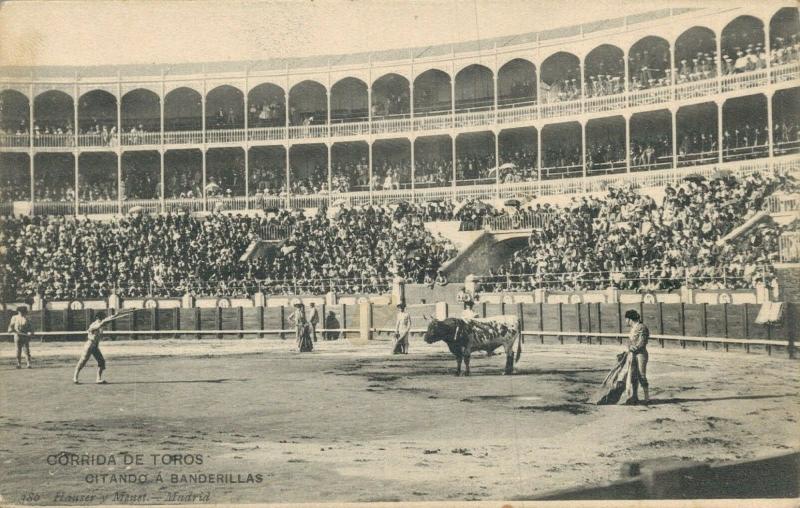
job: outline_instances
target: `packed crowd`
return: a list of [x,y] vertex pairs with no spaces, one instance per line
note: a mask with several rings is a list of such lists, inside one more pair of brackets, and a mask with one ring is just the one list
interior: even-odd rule
[[618,94],[624,92],[624,76],[605,74],[596,74],[588,77],[584,84],[584,88],[587,98]]
[[249,111],[249,122],[248,126],[253,128],[264,127],[280,127],[285,126],[286,119],[285,111],[285,107],[282,101],[273,100],[269,101],[264,100],[260,105],[254,102],[250,104]]
[[[177,296],[193,292],[200,294],[229,294],[233,291],[253,291],[257,288],[269,293],[282,293],[298,291],[322,293],[332,290],[353,293],[384,291],[395,275],[419,284],[436,274],[441,264],[455,254],[454,246],[442,237],[433,237],[423,226],[423,221],[433,217],[447,217],[451,210],[447,204],[433,203],[427,205],[348,209],[338,209],[335,214],[324,210],[309,218],[284,211],[261,218],[214,214],[204,220],[183,214],[172,214],[159,216],[133,215],[107,222],[41,217],[6,218],[0,222],[0,246],[3,250],[2,281],[5,302],[38,295],[50,300],[105,297],[114,292],[124,297],[157,296]],[[283,247],[272,256],[261,257],[243,263],[239,259],[264,226],[286,226],[291,232]]]
[[715,128],[701,125],[696,125],[683,134],[679,139],[678,148],[678,162],[684,165],[690,165],[707,164],[718,159],[718,154],[717,133]]
[[652,169],[665,162],[671,164],[672,147],[670,136],[664,133],[660,134],[656,132],[649,133],[645,131],[636,135],[631,141],[631,151],[630,155],[632,168],[643,169]]
[[717,242],[762,209],[767,197],[777,190],[796,191],[799,187],[794,180],[783,176],[754,174],[741,180],[722,174],[711,180],[691,176],[675,187],[667,186],[663,203],[658,204],[650,197],[629,187],[611,189],[605,197],[574,198],[571,207],[549,209],[551,215],[542,228],[534,230],[529,239],[529,247],[517,252],[510,263],[482,280],[481,291],[511,290],[524,291],[540,288],[575,291],[611,288],[640,291],[671,290],[684,286],[704,289],[769,287],[774,279],[772,264],[777,259],[777,243],[781,228],[767,220],[731,242]]
[[629,61],[630,89],[633,91],[658,87],[667,86],[671,84],[671,75],[670,50],[668,45],[651,46],[649,50],[636,51],[629,56]]
[[680,84],[702,80],[716,77],[717,71],[716,50],[709,52],[697,52],[695,57],[682,59],[678,63],[677,69],[675,69],[676,83]]

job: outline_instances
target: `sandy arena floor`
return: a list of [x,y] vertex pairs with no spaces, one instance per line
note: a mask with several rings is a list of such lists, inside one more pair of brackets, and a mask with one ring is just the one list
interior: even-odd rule
[[[706,462],[760,457],[800,448],[797,420],[800,415],[800,373],[795,362],[783,356],[652,348],[648,372],[654,400],[649,407],[596,406],[587,403],[611,366],[619,346],[526,344],[516,376],[500,376],[504,357],[474,357],[472,378],[453,378],[455,362],[441,343],[429,346],[415,339],[408,356],[390,356],[388,341],[356,346],[343,341],[318,343],[314,354],[296,354],[291,339],[104,342],[103,349],[109,365],[107,386],[94,385],[94,360],[83,373],[81,386],[69,382],[82,343],[33,344],[35,369],[15,370],[11,344],[0,347],[0,472],[2,501],[33,504],[164,503],[190,500],[182,497],[194,493],[198,502],[262,502],[479,500],[525,498],[554,489],[618,479],[622,462],[643,458],[676,457]],[[63,453],[115,456],[116,465],[59,465]],[[161,455],[202,455],[203,465],[164,464]],[[142,464],[124,465],[124,453],[142,456]],[[138,475],[135,483],[110,483],[122,475]],[[224,482],[208,484],[208,474]]]

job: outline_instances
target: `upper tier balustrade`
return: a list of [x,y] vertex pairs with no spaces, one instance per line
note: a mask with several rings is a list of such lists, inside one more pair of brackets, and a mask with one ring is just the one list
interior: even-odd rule
[[[152,132],[123,133],[120,149],[124,150],[143,145],[154,146],[171,145],[258,145],[313,142],[392,135],[396,136],[431,135],[457,130],[495,130],[544,123],[548,121],[584,120],[593,117],[606,116],[610,113],[629,114],[662,105],[674,108],[694,103],[703,98],[724,100],[747,93],[766,93],[774,87],[785,88],[796,86],[800,83],[800,60],[762,69],[674,85],[625,92],[602,96],[538,104],[522,99],[519,104],[507,103],[497,109],[492,106],[483,107],[480,111],[453,112],[449,110],[431,111],[410,115],[389,116],[363,121],[293,126],[177,131]],[[52,149],[115,148],[120,145],[118,135],[64,133],[60,134],[34,134],[32,138],[26,133],[0,134],[0,147],[7,151],[22,151],[31,149],[31,140],[35,151],[48,151]]]

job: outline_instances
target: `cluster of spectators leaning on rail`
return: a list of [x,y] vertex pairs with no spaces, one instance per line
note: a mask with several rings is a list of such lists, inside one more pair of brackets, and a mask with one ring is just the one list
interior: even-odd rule
[[[103,297],[115,292],[122,297],[199,295],[282,294],[337,292],[355,294],[387,291],[396,276],[415,283],[444,281],[438,269],[458,252],[450,241],[425,229],[424,222],[460,219],[462,229],[481,229],[490,218],[510,216],[520,221],[544,214],[529,238],[529,247],[517,252],[510,263],[482,279],[481,291],[537,289],[582,290],[612,287],[643,290],[674,289],[684,285],[707,288],[737,288],[771,284],[780,228],[766,221],[732,243],[720,245],[716,242],[759,210],[772,192],[797,190],[795,182],[787,177],[755,174],[740,180],[724,174],[709,180],[696,175],[666,189],[662,204],[630,187],[610,189],[606,196],[574,198],[569,206],[512,203],[500,209],[474,199],[458,204],[445,200],[419,204],[400,202],[391,206],[322,209],[309,218],[299,211],[273,210],[260,217],[214,213],[204,219],[185,214],[135,215],[104,221],[40,216],[2,219],[0,230],[3,297],[8,302],[38,294],[48,300]],[[289,236],[272,255],[239,261],[249,245],[268,227],[285,228]]]

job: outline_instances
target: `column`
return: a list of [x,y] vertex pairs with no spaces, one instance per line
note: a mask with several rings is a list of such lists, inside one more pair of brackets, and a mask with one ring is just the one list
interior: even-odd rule
[[457,165],[456,142],[456,135],[453,131],[451,134],[451,145],[452,167],[452,187],[455,194],[457,176]]
[[201,149],[202,161],[202,189],[203,211],[207,211],[206,184],[207,184],[206,159],[206,144],[207,138],[206,134],[207,120],[206,113],[207,91],[207,83],[205,79],[203,81],[203,95],[201,103],[202,127],[202,145]]
[[35,165],[34,160],[35,156],[34,149],[34,132],[33,128],[34,124],[34,107],[35,101],[33,84],[29,84],[29,122],[28,126],[29,140],[29,165],[30,187],[31,215],[33,213],[33,209],[35,198]]
[[332,189],[332,143],[326,143],[327,151],[327,187],[329,200],[329,204],[332,203],[331,193]]
[[671,68],[670,73],[671,99],[675,102],[677,93],[676,88],[676,76],[675,78],[676,70],[676,64],[675,60],[676,56],[676,48],[669,45],[668,49],[670,52],[670,60]]
[[201,153],[202,161],[201,160],[202,168],[202,191],[203,207],[203,211],[207,211],[207,202],[206,189],[207,181],[206,152],[206,147],[202,145],[201,149]]
[[[410,143],[410,161],[411,181],[412,197],[412,201],[415,194],[414,192],[415,188],[415,144],[416,138],[413,134],[409,139]],[[413,112],[413,106],[412,109]]]
[[165,151],[162,146],[159,150],[160,160],[160,193],[159,197],[161,206],[161,210],[164,214],[167,212],[165,200],[165,196],[166,192],[165,187]]
[[579,59],[580,81],[579,86],[580,84],[580,89],[581,93],[580,97],[581,105],[581,112],[585,112],[586,108],[585,107],[585,92],[584,88],[585,70],[584,68],[586,63]]
[[582,163],[582,174],[584,178],[587,176],[586,159],[586,123],[583,121],[580,122],[581,127],[582,157],[581,161]]
[[123,201],[124,197],[123,195],[122,172],[122,153],[118,151],[117,156],[117,201],[118,213],[121,214],[123,213]]
[[329,79],[329,85],[326,89],[326,98],[327,108],[326,121],[327,129],[326,127],[327,136],[331,136],[331,110],[330,83]]
[[774,144],[773,119],[773,105],[774,93],[770,94],[766,92],[767,108],[767,129],[768,137],[767,141],[768,145],[768,156],[772,157],[774,152],[773,148]]
[[[493,131],[495,142],[495,162],[496,166],[495,175],[495,197],[499,198],[500,193],[499,189],[500,181],[500,172],[499,168],[500,166],[499,143],[499,135],[500,131]],[[495,92],[495,109],[497,105],[497,98]]]
[[162,211],[166,212],[166,200],[165,177],[165,167],[164,163],[165,153],[165,120],[164,116],[165,106],[165,86],[164,71],[162,70],[161,92],[159,101],[160,111],[160,122],[159,126],[160,130],[160,147],[159,147],[161,163],[161,189]]
[[[543,162],[542,153],[542,126],[536,126],[537,140],[537,158],[538,180],[541,181],[542,179],[542,160]],[[538,95],[537,98],[538,101]]]
[[245,85],[243,97],[244,101],[244,165],[245,209],[248,210],[250,206],[249,197],[249,82],[248,78],[249,70],[249,66],[245,76]]
[[[118,71],[117,98],[117,131],[118,137],[115,148],[117,156],[118,164],[122,157],[123,132],[121,118],[121,104],[122,98],[121,79],[121,75]],[[118,201],[117,205],[118,209],[118,213],[122,214],[122,210],[121,201],[119,200],[120,190],[119,174],[120,172],[118,167],[118,188],[117,186]],[[161,186],[163,194],[163,170],[162,168]],[[162,211],[164,211],[163,206],[163,200],[162,203]]]
[[74,179],[74,190],[75,194],[74,199],[74,204],[75,208],[74,213],[76,216],[79,212],[78,176],[79,168],[79,148],[80,144],[79,131],[79,117],[78,112],[80,95],[79,94],[79,90],[77,84],[77,74],[76,77],[76,81],[74,87],[74,98],[73,102],[74,110],[74,124],[75,142],[73,151],[74,161],[74,168],[75,172]]
[[723,134],[723,107],[724,103],[720,104],[715,101],[717,108],[717,113],[718,127],[717,131],[718,137],[718,162],[721,163],[723,162],[723,150],[722,146]]
[[[722,32],[720,29],[719,34],[715,33],[715,37],[717,57],[717,70],[719,78],[717,80],[717,92],[720,93],[722,92],[722,70],[721,61],[722,55],[721,40],[721,36]],[[720,147],[721,145],[721,139],[720,141]]]
[[74,153],[74,167],[75,203],[75,215],[80,214],[79,203],[79,153],[77,150]]
[[371,84],[368,84],[367,88],[368,100],[368,129],[369,133],[372,133],[372,91]]
[[623,52],[624,74],[624,91],[626,94],[629,90],[630,71],[629,68],[629,56],[626,50]]
[[678,141],[677,136],[677,110],[670,107],[671,123],[672,145],[672,167],[673,169],[678,167],[677,152]]
[[455,128],[455,75],[451,77],[451,126]]
[[367,139],[368,147],[368,175],[369,187],[368,185],[369,193],[369,201],[371,205],[373,201],[373,164],[372,156],[373,152],[373,145],[371,137]]
[[291,145],[287,142],[285,145],[286,169],[285,167],[286,175],[286,183],[285,181],[286,188],[286,192],[285,207],[288,209],[290,206],[290,149]]
[[[245,172],[244,176],[245,180],[245,208],[246,210],[250,208],[249,193],[249,144],[247,141],[244,148],[244,156]],[[247,129],[246,131],[245,131],[247,136]]]
[[630,125],[631,117],[623,114],[623,118],[625,122],[625,127],[626,129],[625,134],[625,138],[626,146],[625,144],[626,158],[626,172],[629,173],[631,172],[631,167],[630,154],[631,150],[630,129]]

